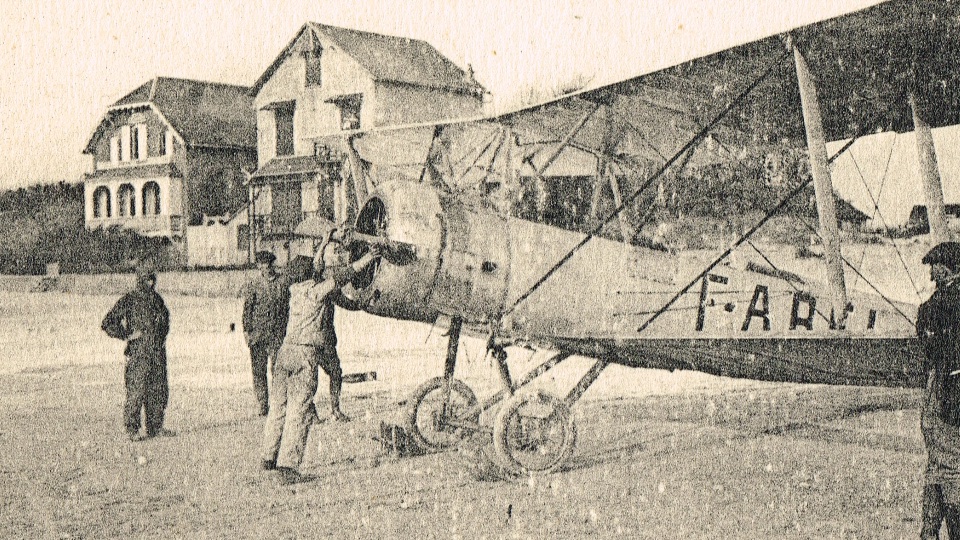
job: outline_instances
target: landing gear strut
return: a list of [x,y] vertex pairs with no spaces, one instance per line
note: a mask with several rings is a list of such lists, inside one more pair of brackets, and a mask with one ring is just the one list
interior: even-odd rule
[[443,377],[436,377],[427,381],[418,388],[410,402],[410,407],[407,414],[407,423],[414,438],[424,449],[434,451],[446,449],[456,445],[471,432],[468,426],[477,424],[480,412],[474,392],[463,382],[454,378],[454,371],[458,349],[462,320],[456,317],[451,320],[449,331],[449,342]]
[[570,356],[570,353],[557,353],[516,381],[512,379],[507,363],[507,355],[503,347],[493,343],[488,344],[488,351],[496,362],[503,389],[480,404],[471,388],[453,376],[463,320],[455,316],[451,319],[444,375],[429,380],[419,387],[410,402],[407,418],[411,434],[424,449],[437,451],[456,446],[473,433],[486,432],[488,438],[492,431],[479,425],[479,414],[504,401],[493,422],[492,440],[495,451],[502,464],[515,473],[545,473],[557,470],[572,454],[576,440],[576,428],[570,409],[609,364],[605,361],[598,361],[563,399],[542,391],[517,393],[525,386]]

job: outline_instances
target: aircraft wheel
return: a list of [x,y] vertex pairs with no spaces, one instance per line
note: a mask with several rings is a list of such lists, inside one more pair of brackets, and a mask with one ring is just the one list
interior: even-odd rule
[[517,472],[533,472],[544,473],[553,471],[569,458],[574,448],[576,437],[576,428],[569,408],[564,401],[559,398],[542,392],[514,397],[501,408],[494,422],[494,445],[497,453],[507,465]]
[[479,412],[469,417],[463,416],[478,403],[475,394],[465,383],[456,379],[452,380],[448,401],[444,403],[444,387],[445,381],[443,377],[435,377],[422,384],[417,390],[411,400],[407,415],[407,423],[414,438],[425,450],[442,450],[457,445],[468,433],[467,429],[450,425],[447,420],[453,419],[475,423],[479,421]]

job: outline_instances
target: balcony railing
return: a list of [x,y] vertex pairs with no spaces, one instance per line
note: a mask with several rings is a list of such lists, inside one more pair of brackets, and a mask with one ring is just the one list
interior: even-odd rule
[[185,221],[183,217],[178,215],[170,216],[153,215],[149,216],[132,216],[101,218],[93,218],[87,221],[87,227],[91,229],[100,227],[105,228],[113,226],[119,226],[137,231],[145,236],[170,236],[183,235],[185,230]]

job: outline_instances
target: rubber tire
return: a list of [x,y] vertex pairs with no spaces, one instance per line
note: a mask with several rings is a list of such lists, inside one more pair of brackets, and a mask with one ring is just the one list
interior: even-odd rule
[[[522,394],[515,396],[506,402],[502,407],[495,418],[493,440],[496,453],[505,466],[513,472],[519,474],[539,473],[543,474],[555,471],[571,456],[576,443],[576,426],[569,408],[562,399],[544,392]],[[552,407],[551,416],[560,415],[559,421],[563,428],[563,440],[560,448],[546,464],[537,466],[532,468],[513,455],[509,444],[511,428],[515,425],[514,419],[521,407],[534,400],[540,401]]]
[[[442,389],[445,381],[443,377],[435,377],[423,383],[415,392],[411,399],[407,412],[407,425],[411,434],[420,446],[425,450],[437,451],[446,449],[455,446],[454,442],[444,444],[431,441],[421,432],[417,422],[417,418],[421,406],[427,396],[434,392]],[[473,391],[464,383],[457,379],[453,379],[451,385],[451,394],[458,393],[471,407],[479,403]],[[469,420],[475,422],[479,421],[479,412]]]

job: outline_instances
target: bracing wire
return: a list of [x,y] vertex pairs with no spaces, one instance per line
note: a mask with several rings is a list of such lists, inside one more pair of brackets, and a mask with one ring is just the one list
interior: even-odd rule
[[[875,198],[872,194],[855,156],[851,153],[851,158],[866,190],[869,195],[874,206],[874,216],[879,217],[885,229],[889,229],[888,223],[879,208],[879,200],[882,194],[886,181],[888,177],[889,167],[896,144],[896,138],[894,136],[881,178],[881,184]],[[904,270],[916,296],[920,298],[920,292],[910,272],[907,264],[899,247],[894,239],[891,240],[901,265]],[[858,264],[862,266],[866,251],[866,246]]]
[[755,79],[733,100],[718,114],[699,131],[636,190],[621,202],[619,206],[608,213],[593,230],[572,248],[526,291],[521,295],[503,312],[502,317],[509,315],[520,304],[524,301],[581,249],[609,223],[620,214],[631,204],[687,151],[698,145],[721,120],[742,103],[751,92],[773,72],[774,68],[791,54],[785,50],[778,58],[771,62],[759,76]]
[[[638,333],[643,331],[667,310],[695,284],[705,277],[710,271],[718,265],[738,247],[745,242],[771,218],[783,208],[813,182],[812,177],[800,183],[800,184],[779,201],[777,205],[766,213],[761,220],[745,233],[691,281],[682,288],[638,328]],[[861,135],[857,134],[834,154],[828,160],[828,164],[833,162],[841,155],[851,148],[854,143]],[[888,298],[884,297],[899,313],[909,320]]]
[[[905,314],[896,304],[896,303],[885,294],[870,280],[863,275],[859,268],[855,266],[845,257],[841,254],[840,258],[843,262],[879,296],[886,302],[903,318],[913,325],[915,321]],[[822,237],[817,229],[805,219],[800,220],[810,230],[820,238],[822,243]]]

